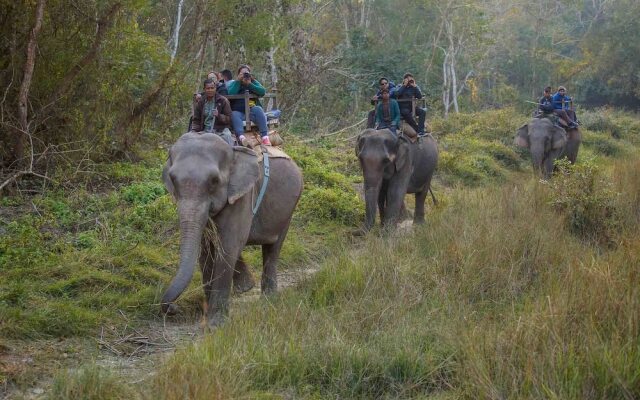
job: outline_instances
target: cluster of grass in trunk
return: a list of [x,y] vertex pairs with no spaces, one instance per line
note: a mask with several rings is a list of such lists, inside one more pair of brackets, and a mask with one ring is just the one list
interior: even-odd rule
[[423,398],[430,396],[465,398],[632,398],[640,396],[640,318],[637,311],[640,306],[640,246],[637,241],[640,199],[640,162],[620,162],[613,170],[616,206],[626,221],[618,232],[616,248],[605,248],[581,240],[567,229],[565,213],[552,207],[553,196],[548,186],[535,181],[491,188],[458,190],[445,199],[448,206],[430,213],[426,225],[412,232],[370,236],[357,250],[335,248],[336,255],[327,260],[319,273],[298,288],[233,309],[229,323],[201,342],[177,353],[141,391],[141,395],[166,399],[189,398],[364,398]]

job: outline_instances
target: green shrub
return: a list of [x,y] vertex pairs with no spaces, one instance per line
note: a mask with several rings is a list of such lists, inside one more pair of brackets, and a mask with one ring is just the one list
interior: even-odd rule
[[566,213],[567,223],[570,232],[588,241],[608,245],[613,244],[617,233],[621,230],[622,222],[616,206],[616,201],[619,194],[613,190],[611,182],[607,178],[602,176],[599,169],[593,160],[586,160],[572,166],[566,159],[556,161],[559,172],[549,184],[553,190],[552,197],[552,203],[557,209]]
[[142,205],[147,204],[162,196],[166,192],[163,184],[159,180],[157,181],[139,183],[127,186],[121,189],[122,197],[125,201],[135,205]]
[[364,211],[363,204],[354,190],[348,191],[337,189],[317,187],[308,188],[304,191],[296,212],[300,214],[301,218],[305,220],[330,220],[354,227],[364,219]]

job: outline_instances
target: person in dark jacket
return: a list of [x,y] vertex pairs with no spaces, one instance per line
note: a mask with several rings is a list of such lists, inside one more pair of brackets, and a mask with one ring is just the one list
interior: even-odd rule
[[223,96],[216,92],[217,87],[216,82],[212,79],[206,79],[204,82],[204,95],[194,104],[194,113],[191,130],[197,132],[212,132],[217,134],[232,146],[233,140],[229,127],[232,119],[232,111],[229,101]]
[[553,99],[551,92],[551,87],[547,86],[544,90],[543,98],[542,96],[539,101],[538,108],[539,112],[544,116],[551,114],[553,114],[554,110]]
[[375,115],[376,125],[376,129],[388,129],[395,135],[397,135],[396,130],[400,122],[400,112],[398,102],[394,99],[390,99],[390,91],[384,88],[381,92],[381,101],[377,102]]
[[[423,108],[416,107],[415,111],[418,118],[418,122],[417,124],[412,114],[412,101],[399,101],[400,112],[403,119],[417,132],[418,136],[425,136],[425,126],[426,112]],[[406,73],[403,77],[403,84],[395,89],[395,98],[399,100],[421,99],[423,96],[419,86],[416,85],[414,77],[411,73]]]
[[381,96],[383,90],[387,90],[391,98],[393,98],[395,93],[396,85],[385,77],[381,77],[378,82],[379,88],[376,94],[371,99],[371,104],[374,105],[374,109],[369,112],[367,122],[367,128],[374,128],[376,123],[376,105]]
[[[238,69],[238,78],[227,83],[228,95],[234,95],[241,94],[247,91],[258,96],[264,96],[266,91],[259,81],[252,76],[250,67],[247,65],[241,65]],[[268,134],[267,117],[258,99],[249,101],[250,111],[250,118],[258,127],[263,145],[271,145]],[[245,139],[243,123],[245,119],[245,108],[244,99],[235,99],[231,102],[232,114],[232,126],[239,143],[243,143]]]

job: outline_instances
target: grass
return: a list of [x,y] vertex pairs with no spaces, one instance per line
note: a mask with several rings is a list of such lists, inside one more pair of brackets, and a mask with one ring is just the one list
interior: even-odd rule
[[177,353],[143,392],[147,396],[166,399],[185,398],[273,398],[424,398],[434,395],[462,398],[632,398],[640,395],[640,319],[636,311],[640,305],[639,245],[634,239],[638,233],[639,162],[618,163],[613,172],[617,206],[627,222],[618,235],[616,249],[604,249],[573,234],[566,223],[566,213],[553,207],[554,194],[548,185],[532,181],[497,187],[456,190],[448,200],[448,207],[430,215],[426,225],[412,233],[388,237],[370,236],[358,249],[340,248],[323,263],[321,271],[299,288],[234,310],[229,324],[193,346]]
[[[282,269],[318,263],[322,270],[299,287],[259,301],[234,305],[229,323],[201,342],[180,351],[162,366],[156,378],[133,387],[92,364],[57,374],[54,395],[60,398],[138,398],[428,398],[608,398],[640,395],[637,312],[639,275],[635,271],[640,252],[637,243],[640,197],[639,163],[624,159],[636,153],[637,132],[629,128],[617,139],[586,123],[578,167],[548,184],[531,181],[527,156],[510,145],[516,128],[526,117],[515,116],[511,109],[431,121],[442,152],[435,190],[441,206],[428,212],[427,224],[411,233],[371,235],[354,247],[346,232],[362,223],[364,211],[356,190],[363,179],[349,143],[323,141],[319,146],[305,146],[292,137],[285,148],[304,170],[305,189],[282,253]],[[176,269],[178,240],[175,207],[158,180],[165,153],[153,150],[139,163],[96,164],[101,183],[82,182],[32,197],[3,198],[0,219],[0,313],[0,357],[3,345],[53,338],[92,338],[103,326],[122,327],[121,309],[134,325],[155,318],[159,296]],[[180,302],[186,319],[201,314],[202,294],[196,278]],[[15,372],[0,367],[0,383],[21,384]],[[609,122],[634,127],[628,114],[611,114]],[[248,248],[245,258],[259,271],[259,249]],[[579,190],[590,181],[592,191]]]

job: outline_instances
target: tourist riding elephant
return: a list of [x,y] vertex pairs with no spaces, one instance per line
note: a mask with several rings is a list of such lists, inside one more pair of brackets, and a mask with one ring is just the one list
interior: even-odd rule
[[575,163],[577,156],[581,140],[581,132],[576,128],[566,130],[555,125],[547,118],[533,118],[529,123],[524,125],[518,129],[515,139],[515,144],[521,147],[529,148],[531,154],[534,172],[538,173],[542,172],[545,179],[549,178],[553,172],[555,160],[566,155],[571,163]]
[[365,231],[371,229],[375,222],[377,205],[380,213],[381,224],[395,224],[398,220],[404,205],[404,197],[406,193],[415,193],[415,202],[414,223],[424,223],[424,203],[430,189],[431,180],[437,165],[438,153],[436,140],[430,135],[422,137],[415,143],[403,136],[398,137],[387,129],[380,130],[366,129],[359,135],[356,145],[356,154],[359,159],[364,178],[366,210]]
[[177,306],[173,303],[190,283],[196,261],[199,257],[205,294],[208,302],[207,319],[210,328],[219,325],[227,317],[232,280],[240,290],[247,290],[254,286],[246,265],[241,258],[241,253],[245,245],[262,245],[263,269],[261,288],[263,293],[273,292],[277,289],[276,266],[282,245],[286,236],[294,209],[301,194],[303,183],[301,171],[290,158],[271,158],[269,179],[264,196],[255,215],[253,211],[264,178],[263,169],[254,151],[244,147],[231,147],[216,134],[190,132],[183,135],[172,147],[163,174],[164,183],[177,202],[181,237],[179,270],[163,296],[161,308],[164,313],[175,313]]

